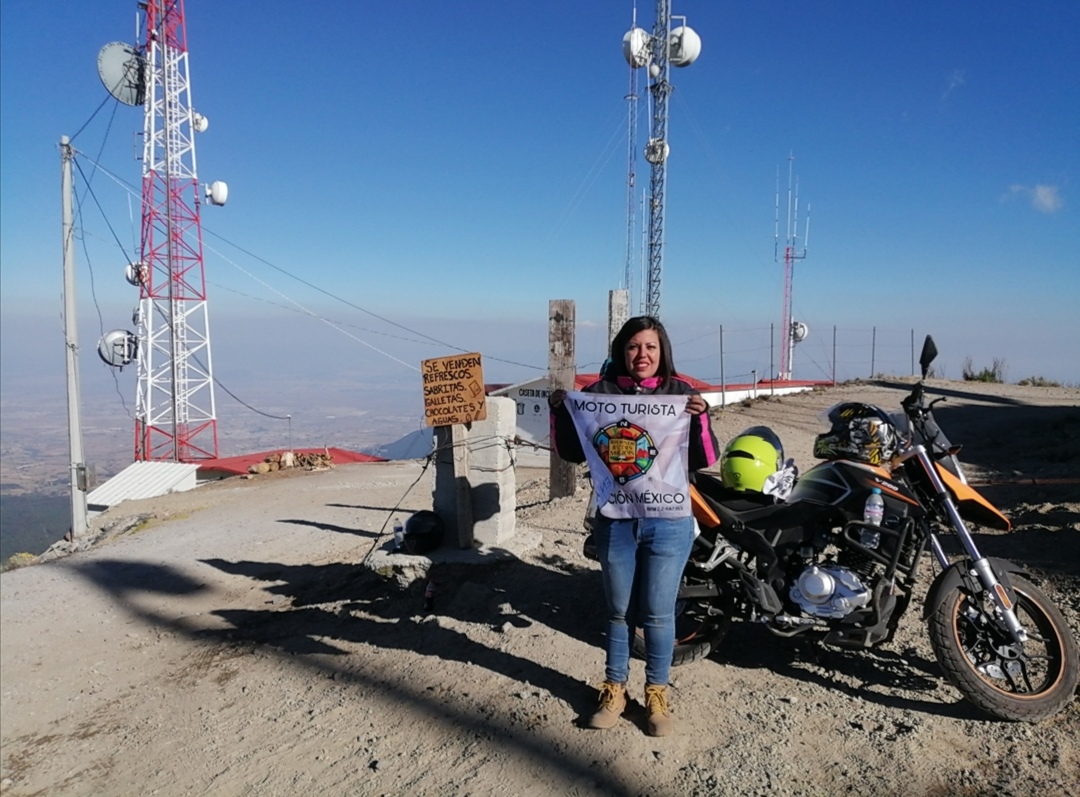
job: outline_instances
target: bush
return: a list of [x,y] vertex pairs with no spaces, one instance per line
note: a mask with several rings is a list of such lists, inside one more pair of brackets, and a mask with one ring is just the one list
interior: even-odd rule
[[0,569],[5,572],[31,565],[36,561],[36,556],[26,552],[19,552],[9,557]]
[[1005,361],[999,358],[995,358],[991,367],[987,368],[985,367],[980,371],[976,372],[973,367],[971,357],[966,357],[962,369],[962,373],[964,381],[971,381],[989,383],[1005,383]]
[[1058,382],[1040,377],[1033,376],[1020,380],[1017,384],[1021,386],[1050,387],[1061,387],[1062,385]]

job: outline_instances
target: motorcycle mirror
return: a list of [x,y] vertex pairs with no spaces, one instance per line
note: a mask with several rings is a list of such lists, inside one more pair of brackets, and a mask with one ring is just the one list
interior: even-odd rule
[[921,367],[923,379],[927,375],[930,365],[937,356],[938,351],[932,337],[927,335],[924,342],[919,361]]

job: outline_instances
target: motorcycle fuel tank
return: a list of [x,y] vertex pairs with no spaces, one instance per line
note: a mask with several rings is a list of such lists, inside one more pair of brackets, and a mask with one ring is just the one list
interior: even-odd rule
[[888,503],[892,500],[915,507],[919,506],[918,501],[905,485],[893,479],[887,470],[881,467],[852,461],[839,460],[821,463],[810,469],[798,479],[787,501],[792,504],[803,501],[816,504],[836,507],[855,517],[861,517],[866,496],[874,487],[880,488]]

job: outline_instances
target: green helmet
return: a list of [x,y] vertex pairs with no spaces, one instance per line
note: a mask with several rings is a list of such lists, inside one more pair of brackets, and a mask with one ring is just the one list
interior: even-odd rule
[[729,443],[724,450],[721,462],[721,473],[723,485],[733,490],[760,492],[764,486],[766,478],[778,470],[784,461],[782,445],[777,435],[769,427],[758,426],[747,429]]

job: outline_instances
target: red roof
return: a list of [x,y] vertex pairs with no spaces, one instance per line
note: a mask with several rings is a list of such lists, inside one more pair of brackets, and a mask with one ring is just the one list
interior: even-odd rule
[[[274,450],[214,459],[199,462],[199,471],[216,471],[239,475],[248,473],[251,466],[258,463],[266,461],[269,456],[283,453],[279,450]],[[376,462],[385,462],[387,459],[334,447],[320,448],[295,449],[294,454],[329,454],[334,464],[342,464]]]

